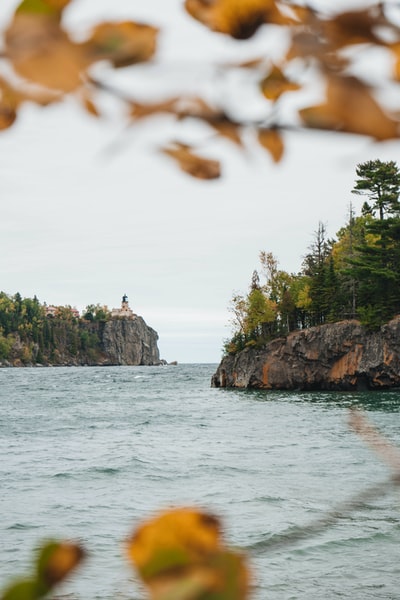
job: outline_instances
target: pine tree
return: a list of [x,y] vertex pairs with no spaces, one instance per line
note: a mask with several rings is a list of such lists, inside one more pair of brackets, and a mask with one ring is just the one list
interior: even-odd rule
[[398,200],[400,185],[400,173],[395,161],[383,162],[378,159],[357,165],[356,169],[357,179],[354,187],[352,193],[359,195],[366,195],[373,204],[364,203],[363,208],[363,213],[376,215],[378,213],[380,221],[390,215],[399,214],[400,208],[400,204]]
[[357,179],[353,192],[359,194],[366,194],[371,202],[363,211],[364,215],[369,214],[373,217],[365,220],[365,236],[362,244],[356,248],[358,256],[348,261],[352,266],[353,275],[358,282],[358,293],[357,310],[364,321],[368,324],[376,326],[389,319],[400,311],[400,205],[399,201],[400,183],[400,173],[396,164],[392,161],[386,163],[376,160],[358,165],[356,173],[361,179]]

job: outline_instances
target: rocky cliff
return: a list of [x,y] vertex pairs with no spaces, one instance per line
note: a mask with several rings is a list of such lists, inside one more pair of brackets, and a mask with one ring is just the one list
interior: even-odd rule
[[158,337],[157,332],[146,324],[142,317],[136,316],[132,318],[112,318],[107,321],[90,321],[83,319],[68,319],[46,318],[36,340],[28,336],[23,337],[18,333],[11,334],[6,338],[9,348],[6,356],[0,354],[0,367],[40,366],[67,366],[140,365],[154,365],[165,364],[160,359],[157,343]]
[[158,336],[157,332],[146,324],[142,317],[135,317],[134,319],[118,318],[106,322],[101,336],[102,342],[102,348],[109,364],[122,365],[155,365],[160,364],[159,350],[157,344]]
[[377,332],[369,332],[359,322],[354,320],[324,325],[290,333],[287,337],[273,340],[263,348],[247,348],[236,355],[224,357],[212,379],[212,387],[224,387],[293,390],[349,390],[386,389],[400,386],[400,317],[396,317]]

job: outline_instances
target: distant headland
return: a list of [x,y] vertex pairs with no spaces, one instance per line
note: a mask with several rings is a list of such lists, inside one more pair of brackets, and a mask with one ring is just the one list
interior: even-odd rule
[[40,303],[36,296],[32,298],[22,298],[18,292],[12,296],[0,291],[0,367],[41,366],[72,366],[141,365],[149,366],[166,364],[160,357],[157,343],[158,335],[156,331],[147,325],[143,318],[131,310],[126,293],[122,298],[121,306],[110,311],[106,306],[90,304],[81,314],[77,309],[70,306],[54,306]]

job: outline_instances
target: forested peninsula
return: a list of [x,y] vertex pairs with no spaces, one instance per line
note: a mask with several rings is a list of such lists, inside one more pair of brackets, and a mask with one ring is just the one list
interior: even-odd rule
[[367,197],[357,217],[351,203],[347,223],[338,231],[335,239],[327,239],[325,224],[320,223],[302,263],[301,272],[294,274],[279,269],[277,260],[272,253],[260,252],[261,271],[253,271],[249,292],[245,295],[235,294],[231,302],[233,335],[224,345],[224,357],[212,380],[214,387],[250,387],[272,389],[380,389],[400,386],[400,267],[400,173],[396,162],[374,160],[357,165],[353,194]]
[[22,298],[20,294],[9,295],[0,291],[0,366],[5,367],[41,366],[156,365],[163,363],[160,359],[157,343],[158,333],[146,324],[142,317],[131,312],[126,295],[123,297],[121,307],[111,311],[105,306],[89,304],[80,316],[78,311],[70,306],[54,306],[40,303],[37,297],[31,298]]

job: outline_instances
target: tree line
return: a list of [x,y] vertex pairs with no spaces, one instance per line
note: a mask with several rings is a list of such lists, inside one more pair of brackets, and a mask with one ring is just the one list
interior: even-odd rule
[[110,319],[111,315],[107,307],[93,304],[87,306],[81,317],[76,315],[76,311],[69,306],[49,307],[45,304],[40,303],[37,297],[31,298],[24,298],[18,293],[10,295],[0,291],[0,361],[9,361],[15,364],[59,364],[64,362],[65,358],[84,358],[89,361],[96,361],[101,351],[100,325]]
[[358,217],[351,203],[346,224],[338,231],[334,239],[328,238],[325,225],[320,222],[305,256],[299,273],[295,274],[279,269],[278,261],[271,252],[260,252],[260,269],[253,272],[248,294],[234,294],[230,304],[234,332],[232,338],[226,342],[224,348],[227,353],[234,353],[247,346],[264,344],[275,337],[285,335],[293,330],[355,318],[370,329],[378,327],[400,312],[400,170],[394,161],[371,160],[357,165],[355,183],[351,193],[365,198]]

